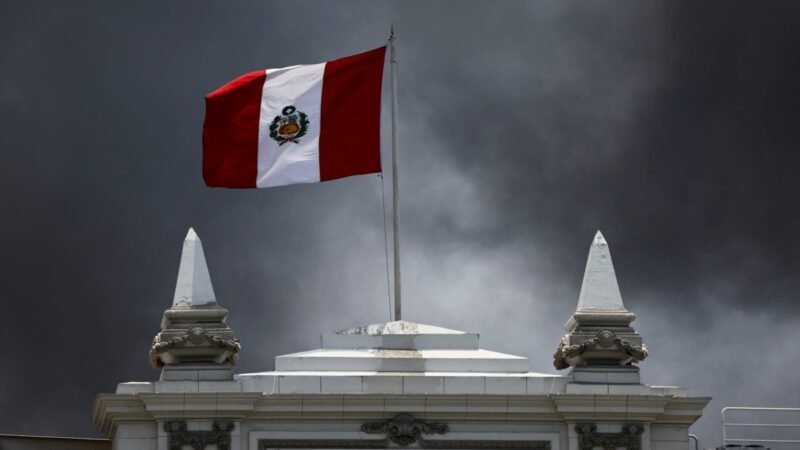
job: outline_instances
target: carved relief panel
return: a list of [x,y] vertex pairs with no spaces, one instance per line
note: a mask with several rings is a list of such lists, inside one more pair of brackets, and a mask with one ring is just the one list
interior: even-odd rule
[[593,423],[576,424],[575,430],[578,436],[579,450],[593,450],[600,448],[603,450],[617,450],[621,448],[627,450],[641,450],[641,436],[644,430],[643,426],[639,424],[625,424],[619,433],[603,433],[597,432],[597,426]]

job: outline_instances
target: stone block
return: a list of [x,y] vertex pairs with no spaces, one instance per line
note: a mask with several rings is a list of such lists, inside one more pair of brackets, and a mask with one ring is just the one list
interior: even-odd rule
[[146,438],[148,439],[157,437],[157,424],[154,422],[122,422],[118,424],[116,436],[119,439]]
[[362,412],[384,412],[384,398],[377,398],[366,396],[349,396],[345,395],[343,401],[343,408],[345,412],[354,411],[359,414]]
[[402,377],[396,376],[365,376],[363,379],[363,393],[374,394],[399,394],[403,392],[403,382]]
[[263,411],[269,413],[274,413],[283,415],[289,413],[297,412],[302,410],[302,400],[301,396],[270,396],[267,401],[259,406],[259,411]]
[[154,393],[154,384],[150,382],[128,382],[118,384],[116,391],[117,394],[127,394],[150,393]]
[[260,392],[268,394],[278,393],[278,377],[274,375],[259,375],[257,376],[250,376],[239,379],[242,387],[242,392]]
[[583,371],[573,370],[571,373],[572,378],[574,383],[588,383],[607,384],[607,377],[605,372],[599,371]]
[[343,410],[343,395],[337,395],[329,395],[317,397],[310,399],[304,400],[303,405],[303,417],[309,417],[313,416],[330,419],[331,418],[340,418]]
[[686,397],[688,394],[688,389],[684,387],[664,386],[659,387],[662,391],[662,395],[670,395],[676,397]]
[[225,365],[177,365],[173,366],[167,366],[163,367],[160,377],[160,381],[179,381],[183,380],[188,381],[218,381],[233,380],[233,367]]
[[526,379],[519,377],[486,377],[486,394],[518,395],[523,395],[526,391]]
[[556,411],[551,402],[545,401],[540,398],[529,396],[510,396],[508,399],[508,414],[551,414]]
[[479,377],[443,377],[444,387],[444,394],[481,394],[485,393],[485,377]]
[[508,413],[508,396],[467,396],[467,413],[470,414],[493,413]]
[[213,420],[187,420],[186,423],[188,431],[207,431],[212,429],[213,424]]
[[293,375],[291,376],[280,376],[278,382],[279,393],[284,394],[299,393],[312,394],[316,393],[317,394],[321,393],[321,378],[318,376],[301,376]]
[[220,381],[233,380],[233,369],[229,367],[225,368],[221,368],[207,369],[198,370],[198,380],[203,381]]
[[198,371],[193,368],[177,366],[165,366],[161,372],[159,380],[162,381],[198,381]]
[[542,395],[564,393],[565,391],[565,385],[570,381],[568,377],[556,376],[550,377],[528,377],[526,381],[526,393],[530,395]]
[[323,376],[321,379],[321,392],[324,394],[332,393],[337,394],[362,393],[362,387],[363,381],[361,376]]
[[449,396],[437,398],[436,401],[428,401],[426,407],[426,413],[430,414],[433,413],[444,413],[451,415],[454,413],[465,413],[467,404],[467,395],[447,395]]
[[579,445],[578,438],[576,437],[570,436],[568,439],[568,445],[566,450],[579,450]]
[[386,396],[384,400],[384,407],[386,412],[399,413],[424,413],[426,409],[426,397],[423,395],[404,395],[400,396]]
[[684,425],[653,424],[651,427],[651,439],[654,441],[664,441],[683,442],[687,442],[688,438],[688,427]]
[[155,387],[155,393],[176,393],[199,392],[199,381],[158,381],[154,383]]
[[525,393],[535,395],[544,395],[550,393],[551,382],[555,379],[553,378],[529,377],[525,379]]
[[612,384],[640,384],[640,376],[638,372],[630,372],[611,372],[607,374],[607,383]]
[[651,441],[651,450],[686,450],[689,444],[688,445],[688,439],[683,441]]
[[608,385],[602,384],[584,384],[570,383],[566,385],[566,393],[569,394],[597,395],[604,395],[609,393],[608,389]]
[[616,395],[647,395],[650,393],[650,389],[648,386],[632,384],[630,385],[625,384],[617,385],[612,384],[608,386],[609,394]]
[[403,393],[410,394],[440,394],[444,393],[444,382],[442,377],[414,376],[403,377]]
[[236,381],[199,381],[198,386],[199,392],[217,392],[221,393],[242,392],[242,387],[240,382]]
[[114,448],[116,450],[158,450],[158,442],[157,438],[122,438],[116,440]]

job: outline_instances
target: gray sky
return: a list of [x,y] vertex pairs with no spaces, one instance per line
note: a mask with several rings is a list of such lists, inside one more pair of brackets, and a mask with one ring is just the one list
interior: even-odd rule
[[379,177],[371,174],[322,184],[244,191],[205,188],[200,173],[203,96],[239,74],[258,69],[324,61],[383,45],[391,22],[399,33],[400,157],[405,319],[481,333],[484,347],[529,356],[534,371],[553,372],[550,358],[577,299],[586,253],[596,228],[602,229],[610,243],[624,299],[652,353],[641,366],[645,383],[689,386],[690,394],[716,397],[694,429],[705,446],[719,445],[719,409],[731,405],[799,406],[800,289],[798,157],[800,81],[800,5],[795,3],[594,1],[478,2],[113,2],[5,1],[0,19],[0,283],[6,320],[0,333],[6,354],[0,377],[0,433],[99,435],[89,416],[96,392],[112,392],[117,382],[155,379],[158,373],[148,367],[147,350],[173,294],[181,242],[190,225],[202,238],[219,303],[230,310],[229,322],[244,344],[238,372],[272,370],[274,355],[315,348],[322,332],[388,320]]

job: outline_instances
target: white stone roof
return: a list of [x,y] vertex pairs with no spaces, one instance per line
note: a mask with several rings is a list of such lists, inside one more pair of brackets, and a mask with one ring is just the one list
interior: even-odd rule
[[528,372],[529,363],[527,358],[480,349],[409,350],[389,349],[376,349],[321,349],[276,357],[276,370],[283,371],[342,371],[403,372],[450,372],[523,373]]
[[276,357],[276,371],[237,375],[236,378],[254,389],[263,388],[269,391],[289,387],[293,393],[322,392],[324,385],[341,387],[343,393],[384,391],[388,393],[418,392],[420,385],[432,391],[443,392],[446,380],[450,380],[451,389],[462,390],[468,385],[470,393],[491,393],[496,383],[515,386],[514,391],[526,392],[529,378],[536,379],[536,389],[541,391],[542,378],[562,377],[530,372],[528,358],[479,348],[478,334],[404,321],[397,321],[344,330],[322,337],[323,348]]
[[280,356],[276,358],[276,371],[345,372],[363,371],[372,372],[451,372],[470,373],[474,372],[497,373],[525,373],[529,371],[528,358],[486,350],[479,348],[478,335],[444,328],[404,321],[395,321],[341,331],[322,337],[323,348]]

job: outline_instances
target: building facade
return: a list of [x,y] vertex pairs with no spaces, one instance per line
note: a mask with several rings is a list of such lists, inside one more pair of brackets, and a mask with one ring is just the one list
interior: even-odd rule
[[235,375],[233,370],[240,344],[225,322],[227,312],[216,301],[199,239],[191,229],[185,240],[173,305],[164,314],[161,331],[155,338],[150,352],[152,366],[162,369],[159,381],[120,383],[115,393],[98,395],[92,417],[117,450],[233,449],[238,450],[298,449],[413,449],[648,450],[686,450],[689,426],[698,419],[710,398],[689,396],[684,388],[641,385],[637,365],[649,355],[640,335],[630,326],[635,317],[623,304],[607,243],[599,232],[591,245],[578,306],[566,325],[566,333],[557,344],[553,362],[558,369],[570,369],[564,376],[532,372],[527,358],[482,349],[477,334],[404,321],[389,322],[345,330],[323,336],[321,348],[277,357],[273,371]]

